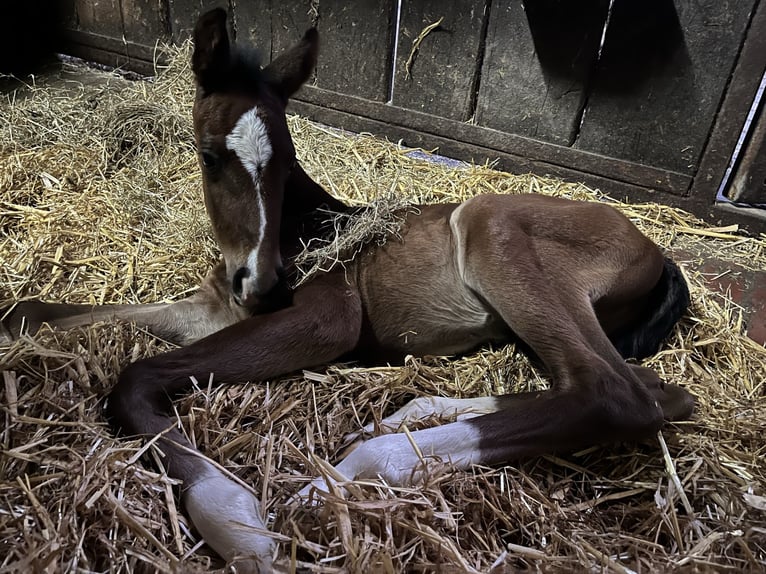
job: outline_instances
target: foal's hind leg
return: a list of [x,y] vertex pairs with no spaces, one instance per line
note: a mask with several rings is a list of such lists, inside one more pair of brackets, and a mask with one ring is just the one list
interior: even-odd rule
[[695,402],[693,396],[680,386],[663,382],[657,373],[651,368],[631,364],[630,366],[634,373],[650,391],[661,407],[663,412],[664,420],[672,422],[686,420],[690,418],[693,412]]
[[[349,444],[365,435],[372,435],[378,430],[382,434],[400,431],[405,424],[430,419],[441,419],[466,420],[505,409],[514,401],[527,400],[534,395],[538,395],[541,391],[533,391],[495,396],[488,396],[468,398],[456,398],[436,396],[424,396],[413,399],[395,412],[379,421],[373,422],[364,426],[361,431],[350,433],[345,437],[344,443]],[[665,421],[676,421],[688,419],[693,410],[694,401],[690,394],[680,387],[662,382],[656,372],[649,368],[636,365],[628,365],[643,383],[661,406]]]

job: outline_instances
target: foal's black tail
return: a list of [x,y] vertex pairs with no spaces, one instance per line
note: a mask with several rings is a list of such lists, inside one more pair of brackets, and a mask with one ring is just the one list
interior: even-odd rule
[[658,282],[649,294],[646,304],[648,311],[647,315],[638,322],[617,333],[613,333],[610,337],[614,345],[624,358],[642,359],[656,353],[664,340],[670,333],[674,325],[683,315],[690,303],[690,298],[688,286],[678,266],[670,259],[666,257],[663,272]]

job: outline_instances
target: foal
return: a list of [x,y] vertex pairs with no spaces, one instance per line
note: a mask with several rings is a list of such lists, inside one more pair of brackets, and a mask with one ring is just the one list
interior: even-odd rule
[[[320,273],[298,288],[289,287],[295,274],[294,258],[308,241],[322,235],[320,208],[341,211],[348,209],[311,180],[297,161],[284,114],[288,98],[309,78],[317,61],[318,34],[310,29],[299,44],[262,70],[247,52],[236,50],[228,40],[225,11],[217,9],[202,16],[195,27],[192,64],[197,86],[193,117],[206,205],[223,258],[193,297],[171,305],[89,307],[22,303],[6,318],[6,331],[17,336],[23,317],[32,329],[44,321],[64,328],[108,317],[127,318],[188,346],[131,364],[123,371],[108,401],[109,418],[125,434],[159,438],[168,474],[183,481],[182,498],[190,518],[210,545],[242,571],[270,571],[274,547],[250,492],[227,478],[178,432],[172,414],[171,398],[190,390],[192,377],[217,383],[257,381],[351,357],[370,362],[400,361],[407,355],[464,353],[484,344],[521,341],[543,365],[550,379],[550,390],[463,401],[442,399],[416,401],[383,422],[392,428],[408,418],[446,411],[480,416],[409,434],[387,434],[364,442],[335,468],[343,477],[379,477],[395,485],[419,480],[430,459],[441,458],[460,468],[650,435],[666,421],[688,418],[694,405],[690,395],[679,387],[663,384],[653,370],[626,363],[625,357],[643,358],[655,352],[689,304],[688,289],[679,269],[620,213],[608,206],[539,196],[481,195],[462,204],[421,206],[417,211],[404,213],[400,238],[370,247],[343,268]],[[319,479],[302,492],[329,487]]]

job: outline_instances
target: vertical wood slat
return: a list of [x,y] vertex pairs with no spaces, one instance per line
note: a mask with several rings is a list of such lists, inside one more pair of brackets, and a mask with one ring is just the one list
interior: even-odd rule
[[309,1],[288,3],[277,1],[260,0],[236,4],[236,24],[240,41],[253,43],[259,48],[266,63],[297,43],[307,29],[315,24],[320,32],[320,56],[315,75],[315,84],[323,88],[376,101],[386,101],[390,74],[390,52],[392,48],[394,13],[395,6],[393,0],[366,0],[354,2],[339,0],[324,0],[313,4]]
[[582,129],[575,147],[635,162],[693,174],[738,53],[754,0],[644,0],[637,2],[617,0],[614,5],[596,81],[585,112]]
[[537,0],[523,4],[521,0],[506,0],[492,3],[475,121],[481,125],[562,145],[572,145],[579,127],[580,116],[587,92],[588,83],[598,57],[599,45],[608,10],[609,0],[588,0],[573,2],[566,0]]
[[733,152],[748,114],[766,67],[766,2],[761,1],[754,10],[742,48],[720,109],[717,113],[710,137],[707,142],[690,190],[691,200],[702,203],[711,204],[725,175],[729,160]]
[[166,20],[166,0],[120,0],[124,30],[124,36],[126,40],[142,45],[151,46],[158,42],[168,42],[169,38],[169,24]]
[[743,151],[740,163],[731,180],[731,187],[726,196],[735,201],[750,204],[766,205],[766,114],[763,106],[755,121],[750,140]]
[[96,33],[100,35],[115,38],[122,38],[124,30],[123,29],[122,18],[120,6],[120,0],[75,0],[75,7],[77,14],[77,18],[78,28],[85,31]]
[[[470,120],[474,112],[476,78],[479,70],[488,3],[471,0],[403,0],[402,6],[393,93],[393,104],[399,106],[462,121]],[[426,27],[436,22],[443,18],[441,24],[425,36],[411,59],[413,44]],[[406,70],[410,60],[410,75]]]
[[169,27],[172,41],[178,43],[190,38],[199,15],[215,7],[229,8],[226,0],[160,0],[167,9],[167,16],[169,21],[166,25]]

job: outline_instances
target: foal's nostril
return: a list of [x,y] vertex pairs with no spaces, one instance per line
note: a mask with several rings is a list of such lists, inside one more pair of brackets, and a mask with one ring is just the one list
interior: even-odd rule
[[242,294],[243,288],[243,282],[250,274],[249,268],[241,267],[235,273],[233,278],[232,287],[232,291],[235,296],[239,298]]

